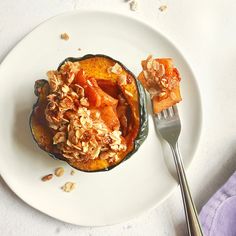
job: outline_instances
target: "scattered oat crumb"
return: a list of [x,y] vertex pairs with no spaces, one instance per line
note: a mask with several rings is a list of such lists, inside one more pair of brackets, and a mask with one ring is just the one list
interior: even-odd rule
[[75,171],[73,170],[71,170],[70,174],[73,176],[75,173]]
[[70,192],[76,188],[76,183],[71,182],[67,182],[60,188],[65,192]]
[[51,180],[53,176],[52,174],[49,174],[45,176],[40,179],[44,182]]
[[166,10],[167,9],[167,5],[161,5],[159,8],[160,11],[162,12]]
[[133,0],[129,2],[130,8],[130,10],[135,11],[137,10],[138,4],[137,0]]
[[66,40],[66,41],[69,40],[69,35],[66,33],[62,33],[61,35],[61,39]]
[[58,177],[60,177],[65,174],[63,173],[65,172],[63,167],[60,167],[56,168],[54,174]]
[[79,51],[81,51],[81,48],[76,49]]

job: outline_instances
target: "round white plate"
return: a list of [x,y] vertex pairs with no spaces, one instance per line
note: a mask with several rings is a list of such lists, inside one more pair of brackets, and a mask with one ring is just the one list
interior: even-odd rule
[[[74,176],[69,175],[71,168],[66,163],[52,159],[34,143],[29,128],[29,116],[32,106],[36,99],[33,93],[34,80],[46,78],[46,71],[57,68],[58,64],[65,58],[70,56],[74,57],[92,53],[106,54],[120,61],[137,75],[141,71],[140,61],[145,58],[151,53],[156,57],[172,57],[182,76],[181,86],[183,101],[179,106],[182,123],[182,130],[180,140],[180,145],[186,168],[192,159],[198,142],[201,128],[201,108],[199,92],[193,73],[185,59],[172,43],[157,31],[146,24],[132,18],[113,13],[82,11],[75,11],[54,17],[40,25],[22,40],[9,54],[2,63],[0,69],[0,148],[1,152],[0,165],[0,172],[5,181],[18,196],[33,207],[53,217],[69,223],[87,226],[94,226],[107,225],[121,222],[131,218],[155,206],[163,200],[177,184],[168,169],[170,157],[164,157],[160,140],[155,133],[151,116],[149,116],[149,135],[145,142],[134,156],[108,172],[88,173],[77,171]],[[51,181],[42,182],[41,177],[52,172],[55,168],[60,166],[65,167],[66,173],[62,178],[54,177]],[[65,193],[59,188],[67,181],[77,182],[77,188],[73,192]],[[65,32],[70,35],[70,39],[66,41],[60,39],[60,34]]]

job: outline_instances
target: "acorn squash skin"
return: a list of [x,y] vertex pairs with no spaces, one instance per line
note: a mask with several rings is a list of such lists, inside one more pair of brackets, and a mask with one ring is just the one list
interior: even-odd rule
[[[93,55],[89,54],[79,58],[71,57],[67,58],[59,65],[58,70],[67,61],[74,62],[79,61],[82,67],[89,76],[93,76],[95,78],[108,79],[116,82],[115,76],[111,75],[104,76],[106,71],[100,72],[100,68],[102,68],[102,63],[118,63],[126,73],[132,78],[132,82],[130,86],[127,90],[130,88],[130,93],[134,92],[134,88],[137,92],[132,101],[132,97],[126,96],[129,105],[131,109],[132,117],[132,124],[131,135],[128,141],[128,151],[123,158],[119,162],[112,165],[104,165],[99,163],[95,165],[81,167],[65,158],[52,144],[52,138],[51,129],[47,125],[46,119],[43,116],[42,110],[46,107],[47,103],[46,97],[49,90],[49,83],[45,80],[38,80],[35,84],[35,94],[38,98],[36,103],[34,104],[32,112],[30,116],[30,127],[33,138],[40,148],[46,152],[52,157],[66,162],[74,168],[86,172],[92,172],[107,171],[112,169],[129,158],[137,151],[148,135],[148,118],[146,108],[146,94],[143,87],[133,74],[120,62],[108,56],[100,54]],[[136,137],[132,137],[132,131],[137,133]],[[95,67],[90,67],[90,61]],[[40,119],[38,114],[42,114]],[[129,137],[128,133],[127,137]]]

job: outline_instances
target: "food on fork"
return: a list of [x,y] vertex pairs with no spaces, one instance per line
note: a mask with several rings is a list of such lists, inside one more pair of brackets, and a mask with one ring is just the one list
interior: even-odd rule
[[148,129],[147,116],[145,109],[145,93],[142,87],[131,72],[121,63],[105,55],[87,55],[81,58],[68,58],[61,63],[58,69],[47,73],[48,80],[39,80],[35,82],[35,93],[38,98],[30,117],[30,126],[33,137],[37,144],[52,157],[65,161],[74,168],[88,172],[104,170],[109,170],[128,158],[136,151],[147,136]]
[[155,59],[151,56],[147,56],[149,57],[141,62],[143,70],[139,75],[138,78],[149,93],[152,101],[153,111],[154,113],[158,113],[174,105],[182,100],[180,92],[180,88],[179,84],[181,79],[178,70],[174,67],[172,58],[157,58]]

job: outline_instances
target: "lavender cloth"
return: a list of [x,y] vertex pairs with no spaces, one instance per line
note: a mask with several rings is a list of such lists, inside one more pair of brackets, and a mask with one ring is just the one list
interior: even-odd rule
[[211,198],[202,209],[200,213],[200,220],[203,230],[205,236],[236,236],[236,172],[229,178],[229,179]]

